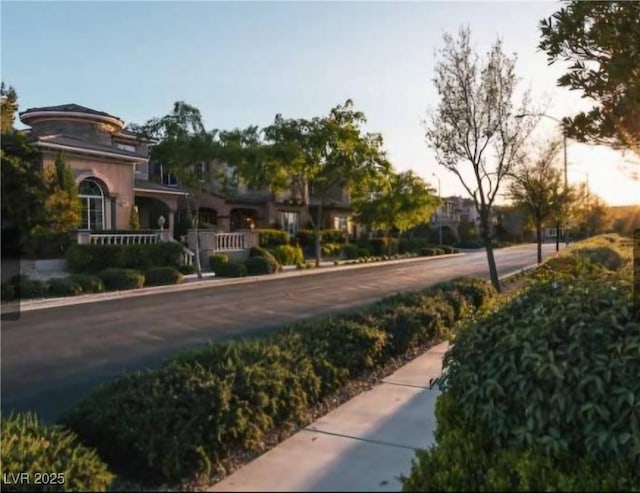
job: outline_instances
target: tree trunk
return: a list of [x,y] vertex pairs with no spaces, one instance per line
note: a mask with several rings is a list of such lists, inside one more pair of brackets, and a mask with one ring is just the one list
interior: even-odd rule
[[497,292],[501,292],[501,288],[499,278],[498,279],[497,266],[495,260],[489,221],[488,212],[485,212],[481,217],[482,235],[485,245],[487,256],[490,278],[492,284]]
[[195,251],[196,273],[199,280],[203,278],[200,256],[199,228],[198,230],[199,223],[199,209],[200,208],[196,207],[195,212],[195,219],[192,221],[193,223],[195,234]]
[[556,252],[559,252],[560,236],[560,225],[558,222],[556,225]]
[[542,261],[542,226],[541,222],[537,222],[536,225],[537,250],[537,262],[539,265]]
[[320,230],[322,221],[322,202],[320,202],[318,206],[317,216],[316,220],[315,229],[315,253],[316,267],[320,267],[321,257],[322,257],[321,252],[321,234]]

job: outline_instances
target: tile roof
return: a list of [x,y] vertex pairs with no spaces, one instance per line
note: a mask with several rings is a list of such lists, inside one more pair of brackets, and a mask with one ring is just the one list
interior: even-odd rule
[[24,115],[30,113],[47,111],[56,112],[70,112],[83,113],[91,115],[103,116],[107,117],[114,118],[121,120],[120,118],[105,112],[101,112],[81,105],[75,104],[64,104],[62,105],[30,108],[25,111],[20,113],[20,115]]
[[40,136],[37,142],[57,144],[71,147],[75,147],[79,149],[83,149],[99,151],[130,157],[142,158],[146,158],[147,156],[137,153],[127,151],[106,145],[91,143],[77,137],[61,134]]

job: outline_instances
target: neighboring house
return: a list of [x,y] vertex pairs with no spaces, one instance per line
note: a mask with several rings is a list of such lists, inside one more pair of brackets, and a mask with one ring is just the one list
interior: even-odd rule
[[431,217],[431,226],[435,228],[441,226],[449,229],[452,234],[456,237],[458,236],[458,227],[463,220],[475,224],[478,228],[480,223],[480,218],[472,199],[458,196],[442,197],[442,204],[439,206]]
[[[126,130],[124,121],[115,116],[75,104],[31,108],[19,114],[22,122],[31,128],[25,131],[42,153],[44,167],[53,165],[59,153],[63,152],[76,178],[83,207],[81,229],[93,231],[129,231],[132,208],[138,213],[141,229],[158,229],[160,216],[165,219],[165,228],[173,232],[178,222],[184,223],[189,216],[184,207],[185,191],[181,189],[177,179],[160,163],[149,160],[150,147],[155,143]],[[314,213],[317,202],[312,187],[293,187],[288,191],[276,195],[267,190],[252,190],[236,178],[232,167],[217,163],[202,163],[203,178],[212,174],[227,177],[225,181],[233,183],[231,190],[224,188],[222,179],[212,180],[209,192],[200,198],[200,227],[214,228],[222,232],[229,232],[256,227],[270,227],[278,225],[293,235],[309,224],[309,212]],[[348,194],[337,188],[324,206],[323,227],[353,231],[350,216]]]

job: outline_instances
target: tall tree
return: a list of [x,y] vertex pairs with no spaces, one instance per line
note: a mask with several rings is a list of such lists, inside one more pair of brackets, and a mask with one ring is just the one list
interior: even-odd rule
[[18,106],[18,99],[17,94],[14,88],[10,86],[7,88],[3,81],[0,86],[0,122],[2,135],[11,131],[12,131]]
[[583,238],[593,236],[605,232],[610,223],[609,216],[609,210],[606,203],[598,196],[590,191],[587,183],[581,183],[574,192],[574,199],[570,208],[569,215],[572,226],[572,232],[579,238]]
[[191,223],[194,230],[196,239],[195,257],[197,276],[202,278],[198,232],[198,226],[202,197],[211,191],[211,169],[210,164],[216,157],[216,132],[208,133],[205,129],[200,111],[195,107],[181,101],[175,103],[172,112],[162,117],[150,120],[142,126],[143,134],[160,142],[151,149],[151,158],[158,161],[177,178],[181,188],[186,191],[185,202],[191,217]]
[[434,194],[434,190],[421,178],[411,171],[399,173],[392,172],[382,176],[378,186],[374,186],[372,192],[356,201],[355,208],[360,223],[367,226],[383,230],[387,237],[392,229],[396,228],[401,233],[413,227],[427,222],[439,204],[439,199]]
[[47,192],[44,204],[47,220],[47,229],[52,232],[57,233],[64,233],[76,228],[81,224],[81,204],[78,194],[78,189],[66,157],[61,152],[57,157],[53,167],[45,171],[45,178],[47,182]]
[[473,201],[480,218],[481,234],[486,250],[491,280],[496,289],[500,290],[492,243],[491,213],[494,202],[503,180],[518,161],[524,143],[535,123],[532,119],[517,118],[517,115],[535,113],[528,108],[528,96],[526,92],[516,108],[516,93],[515,56],[509,57],[504,53],[500,39],[495,43],[482,63],[472,49],[470,29],[461,28],[457,38],[449,34],[444,34],[444,45],[438,52],[440,58],[436,64],[434,81],[440,100],[427,125],[426,139],[435,151],[438,163],[456,175]]
[[640,1],[571,1],[552,16],[540,22],[542,37],[539,47],[546,52],[550,65],[560,60],[570,63],[567,73],[559,78],[558,85],[583,92],[583,97],[595,102],[591,110],[565,119],[564,124],[568,135],[581,141],[609,145],[615,148],[629,149],[640,156]]
[[[333,107],[328,116],[304,120],[284,119],[281,115],[277,115],[273,124],[263,130],[268,145],[265,157],[259,164],[259,171],[249,174],[255,178],[267,181],[271,189],[298,188],[299,197],[313,196],[315,212],[310,218],[315,235],[316,266],[321,262],[321,230],[323,214],[333,192],[340,188],[354,200],[368,192],[369,186],[379,173],[390,166],[382,148],[383,143],[381,135],[362,132],[362,127],[366,122],[365,114],[355,109],[352,100],[347,100],[344,104]],[[313,187],[313,195],[308,192],[309,186]]]
[[542,263],[542,229],[545,222],[554,221],[558,214],[557,209],[563,205],[559,202],[563,196],[564,187],[562,181],[562,174],[556,166],[556,160],[562,144],[560,141],[553,141],[544,146],[538,157],[532,160],[527,158],[514,170],[508,188],[508,196],[516,205],[526,210],[535,226],[537,242],[537,262]]

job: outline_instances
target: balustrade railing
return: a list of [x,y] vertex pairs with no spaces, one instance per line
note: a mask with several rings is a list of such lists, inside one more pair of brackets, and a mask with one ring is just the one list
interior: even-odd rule
[[245,234],[241,233],[215,233],[215,251],[224,252],[241,251],[247,248],[246,247]]
[[117,233],[112,234],[108,233],[90,233],[90,244],[99,245],[128,245],[153,244],[160,242],[160,235],[156,233],[145,233],[141,234]]

